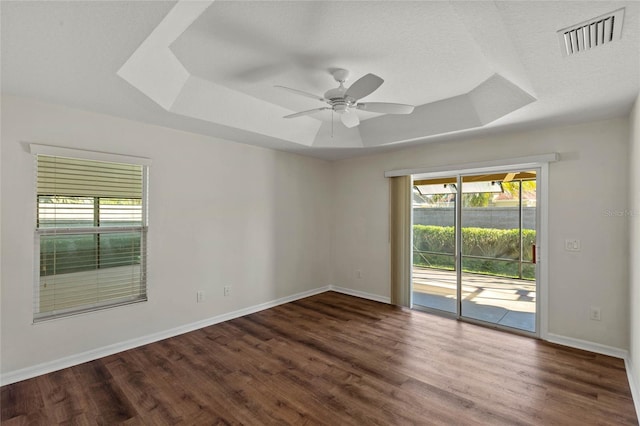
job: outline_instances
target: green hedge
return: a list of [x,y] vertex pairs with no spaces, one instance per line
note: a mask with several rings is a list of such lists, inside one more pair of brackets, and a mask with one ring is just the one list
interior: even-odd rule
[[[510,262],[497,260],[464,258],[464,256],[478,256],[499,259],[509,259],[518,260],[520,255],[519,229],[504,229],[472,228],[462,228],[463,251],[463,271],[512,277],[519,277],[518,262]],[[454,269],[455,237],[454,227],[448,227],[425,225],[414,225],[413,230],[414,258],[414,265],[425,266],[448,269]],[[535,243],[536,235],[535,230],[522,229],[523,261],[531,261],[532,252],[531,247]],[[530,279],[535,279],[535,266],[530,264],[523,264],[523,278]],[[428,253],[421,252],[433,252],[438,254]]]
[[141,236],[139,232],[120,232],[118,233],[106,233],[99,236],[94,234],[69,235],[65,234],[57,235],[44,235],[40,237],[40,275],[43,276],[94,270],[100,268],[106,268],[124,266],[140,263],[141,242]]

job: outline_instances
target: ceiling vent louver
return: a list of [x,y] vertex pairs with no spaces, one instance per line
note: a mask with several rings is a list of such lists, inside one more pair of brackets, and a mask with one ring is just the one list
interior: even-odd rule
[[621,33],[624,15],[624,7],[617,10],[560,30],[557,32],[563,56],[568,56],[598,47],[604,45],[621,38]]

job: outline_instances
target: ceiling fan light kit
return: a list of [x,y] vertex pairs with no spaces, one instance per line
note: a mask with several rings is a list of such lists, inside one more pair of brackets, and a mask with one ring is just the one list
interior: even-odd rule
[[331,110],[339,115],[342,123],[348,128],[356,127],[360,122],[359,118],[355,111],[358,109],[371,112],[387,114],[409,114],[414,111],[414,106],[409,105],[383,102],[363,103],[357,102],[361,99],[367,96],[379,88],[385,80],[371,73],[364,76],[354,82],[349,88],[345,88],[344,84],[348,79],[349,75],[349,71],[342,69],[336,69],[332,74],[335,81],[339,83],[339,87],[330,89],[323,96],[319,96],[296,89],[283,86],[274,86],[279,88],[284,89],[296,94],[325,102],[330,106],[300,112],[284,116],[284,118],[293,118],[301,116],[313,114],[320,111],[327,110]]

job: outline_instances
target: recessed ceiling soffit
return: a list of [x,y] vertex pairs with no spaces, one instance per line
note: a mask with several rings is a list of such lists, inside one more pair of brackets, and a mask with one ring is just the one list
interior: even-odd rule
[[[205,12],[212,13],[215,9],[208,10],[215,1],[179,1],[174,7],[118,71],[119,76],[169,112],[305,146],[322,147],[369,147],[411,141],[436,135],[481,127],[537,100],[513,80],[522,75],[519,70],[501,68],[511,79],[497,72],[491,73],[471,89],[452,97],[425,103],[416,107],[411,115],[376,115],[362,121],[358,127],[347,130],[339,123],[307,117],[286,120],[281,117],[295,112],[283,106],[202,77],[190,71],[172,50],[172,46]],[[467,11],[459,17],[466,27],[473,31],[473,13]],[[482,48],[485,41],[477,39],[478,49],[484,53],[492,50]],[[490,64],[499,64],[501,60],[483,55]],[[526,79],[516,79],[527,87]]]

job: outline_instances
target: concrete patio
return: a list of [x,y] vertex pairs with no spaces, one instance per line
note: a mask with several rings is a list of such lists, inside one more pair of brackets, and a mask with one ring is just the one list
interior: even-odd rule
[[[536,291],[535,281],[499,277],[463,272],[462,277],[462,316],[531,332],[535,332]],[[413,267],[413,304],[429,308],[456,313],[456,272],[445,270],[420,267]]]

